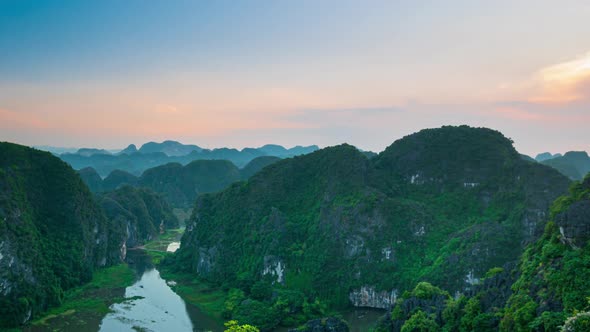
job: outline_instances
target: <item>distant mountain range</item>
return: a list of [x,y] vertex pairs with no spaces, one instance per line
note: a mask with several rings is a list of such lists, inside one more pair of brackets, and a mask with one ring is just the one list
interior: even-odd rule
[[257,148],[245,148],[241,150],[230,148],[205,149],[195,145],[188,145],[169,140],[160,143],[152,142],[145,143],[139,149],[132,144],[122,150],[109,150],[90,148],[79,149],[74,152],[66,148],[38,147],[40,149],[52,152],[68,163],[75,169],[79,170],[89,167],[94,168],[101,177],[105,177],[113,171],[118,169],[138,176],[147,169],[173,162],[185,165],[195,160],[229,160],[238,167],[242,167],[257,157],[268,156],[286,158],[313,152],[319,149],[317,145],[305,146],[296,146],[289,149],[279,145],[267,145]]
[[590,158],[587,152],[583,151],[570,151],[562,155],[560,153],[554,154],[547,152],[539,154],[535,157],[536,161],[554,168],[571,179],[576,180],[582,180],[586,174],[590,173]]

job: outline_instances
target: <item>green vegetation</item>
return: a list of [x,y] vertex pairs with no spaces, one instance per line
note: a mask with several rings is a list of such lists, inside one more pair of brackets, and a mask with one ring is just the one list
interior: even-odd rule
[[[428,283],[420,283],[397,304],[392,312],[392,321],[405,321],[404,326],[411,324],[415,326],[404,310],[413,306],[414,310],[427,310],[434,313],[441,313],[441,320],[434,319],[430,324],[445,331],[559,331],[588,331],[590,327],[590,234],[587,227],[590,222],[590,175],[582,182],[575,183],[570,189],[570,194],[556,199],[550,210],[550,218],[541,237],[525,249],[518,265],[512,271],[501,268],[492,268],[487,272],[483,281],[475,287],[469,296],[462,296],[457,299],[448,298],[444,305],[432,300],[419,303],[415,299],[432,299],[442,292]],[[386,321],[379,326],[386,330],[390,325]],[[419,321],[425,324],[425,315],[420,313]]]
[[218,191],[227,187],[228,185],[241,179],[240,171],[234,164],[229,161],[223,160],[196,160],[184,166],[178,163],[171,163],[146,170],[139,179],[138,184],[140,186],[147,187],[161,194],[172,206],[184,208],[190,207],[194,202],[198,194]]
[[401,328],[401,332],[436,332],[440,331],[440,327],[436,323],[432,317],[428,316],[422,311],[419,310],[408,319]]
[[156,238],[150,241],[144,245],[144,248],[149,251],[153,250],[158,251],[163,251],[165,252],[167,248],[170,243],[179,241],[185,229],[167,229],[164,234],[160,234],[156,236]]
[[33,326],[46,325],[48,320],[59,319],[76,313],[88,317],[95,317],[100,318],[109,312],[109,307],[114,303],[130,300],[123,297],[125,288],[133,283],[136,277],[133,271],[125,263],[114,266],[98,270],[94,274],[92,280],[82,286],[73,288],[65,292],[63,301],[60,306],[50,309],[39,318],[31,323]]
[[[573,210],[579,203],[588,202],[590,198],[590,176],[587,176],[584,182],[574,184],[570,190],[570,195],[559,198],[553,205],[551,209],[551,217],[552,221],[547,224],[544,234],[538,241],[529,247],[523,255],[518,271],[520,276],[512,286],[513,294],[508,301],[500,327],[505,331],[529,331],[533,329],[548,329],[563,325],[565,318],[590,309],[588,302],[590,295],[590,247],[587,242],[588,234],[578,233],[574,235],[585,239],[584,246],[580,248],[574,245],[576,238],[565,238],[560,229],[561,216]],[[589,211],[582,210],[581,220],[587,223],[590,218]]]
[[[296,325],[294,321],[323,316],[322,312],[350,306],[349,291],[368,285],[379,291],[410,291],[419,281],[427,281],[450,293],[476,286],[491,269],[515,260],[524,251],[524,244],[534,241],[542,231],[544,220],[539,212],[566,191],[569,181],[555,170],[523,160],[514,149],[510,140],[493,130],[462,126],[425,130],[397,141],[383,152],[369,160],[353,146],[343,145],[324,149],[308,155],[279,161],[266,167],[245,182],[236,183],[220,193],[199,195],[183,239],[184,246],[166,263],[178,272],[191,273],[222,289],[237,289],[243,293],[244,299],[227,307],[225,318],[256,325],[262,329],[275,325]],[[288,319],[281,317],[279,296],[267,296],[291,291],[292,297],[287,300]],[[491,318],[473,311],[480,321],[478,326],[484,326]],[[258,315],[242,315],[247,311],[258,311],[267,320],[258,322]],[[523,230],[523,220],[527,220],[527,231]]]
[[437,287],[427,282],[419,282],[409,295],[415,297],[419,299],[430,299],[436,296],[442,295],[443,296],[450,297],[449,292],[444,291]]
[[[202,281],[192,274],[184,273],[179,273],[172,271],[164,264],[160,264],[159,267],[160,274],[164,280],[174,280],[177,284],[171,288],[182,297],[186,301],[198,307],[203,312],[209,316],[221,321],[223,319],[222,314],[224,312],[227,293],[221,288]],[[153,258],[154,253],[151,250],[149,253]],[[170,256],[172,254],[163,254],[164,257]]]
[[148,189],[144,188],[136,188],[129,186],[124,186],[116,190],[100,194],[98,199],[106,215],[109,219],[119,231],[127,234],[126,245],[129,248],[138,246],[154,238],[161,232],[167,229],[178,227],[178,220],[167,203],[159,195]]
[[263,156],[255,158],[251,161],[245,166],[240,170],[241,178],[243,179],[247,179],[254,175],[265,167],[281,160],[281,158],[273,156]]
[[225,332],[259,332],[259,329],[253,326],[247,324],[243,325],[239,325],[238,321],[232,320],[230,321],[229,321],[224,324],[225,328]]
[[48,153],[9,143],[0,143],[0,229],[0,283],[3,293],[0,299],[0,327],[20,325],[36,317],[41,313],[64,302],[67,290],[91,280],[96,267],[107,266],[119,261],[119,247],[121,234],[114,231],[77,173],[62,161]]

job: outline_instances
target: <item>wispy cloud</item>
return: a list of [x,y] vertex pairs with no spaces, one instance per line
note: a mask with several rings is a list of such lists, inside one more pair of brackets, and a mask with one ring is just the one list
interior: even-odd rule
[[540,91],[529,100],[533,102],[548,103],[560,103],[569,102],[590,98],[590,51],[584,55],[576,58],[572,60],[560,63],[543,68],[538,72],[537,81],[539,85]]

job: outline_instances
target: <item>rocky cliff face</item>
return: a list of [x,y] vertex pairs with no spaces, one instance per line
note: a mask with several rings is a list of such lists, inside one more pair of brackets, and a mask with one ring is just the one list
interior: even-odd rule
[[565,241],[576,247],[583,247],[590,239],[590,200],[581,200],[571,204],[569,208],[555,217],[556,223],[564,240]]
[[374,287],[368,286],[364,286],[359,289],[352,290],[349,294],[349,298],[352,305],[356,307],[365,307],[385,309],[390,309],[396,302],[398,295],[397,290],[387,291],[376,291]]
[[95,268],[119,261],[120,245],[111,235],[109,223],[76,172],[62,161],[48,153],[9,143],[0,143],[0,327],[24,323],[49,307],[59,304],[65,290],[90,279]]

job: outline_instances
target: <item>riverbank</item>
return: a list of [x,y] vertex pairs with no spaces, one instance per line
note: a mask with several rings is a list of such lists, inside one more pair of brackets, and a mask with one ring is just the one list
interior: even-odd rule
[[123,302],[127,300],[124,296],[126,287],[130,286],[136,280],[136,276],[133,270],[125,263],[98,270],[94,272],[92,280],[88,283],[82,286],[71,289],[66,292],[63,303],[58,307],[50,309],[41,317],[35,320],[29,325],[21,329],[24,331],[51,331],[67,329],[86,328],[90,325],[98,327],[101,320],[109,311],[109,307],[114,304]]
[[[183,228],[165,231],[167,232],[159,236],[159,238],[146,244],[143,248],[152,259],[152,263],[158,267],[161,277],[169,282],[170,288],[190,304],[195,306],[205,314],[214,320],[222,324],[224,321],[222,314],[225,309],[225,302],[227,298],[227,292],[219,288],[202,281],[193,274],[187,273],[177,273],[165,265],[160,264],[165,257],[172,255],[172,252],[168,252],[171,246],[179,242],[185,229]],[[178,247],[173,246],[174,250]]]
[[[62,330],[74,330],[87,331],[98,330],[101,321],[111,310],[112,305],[129,301],[134,299],[125,297],[125,289],[133,284],[139,277],[134,269],[125,262],[115,266],[97,270],[93,274],[92,280],[86,284],[66,291],[63,303],[58,307],[52,308],[26,326],[21,329],[15,329],[14,331],[36,332]],[[166,254],[167,247],[171,242],[179,241],[184,229],[173,229],[168,231],[142,247],[129,250],[144,250],[150,254],[153,264],[157,264]]]
[[[219,288],[202,281],[193,274],[183,273],[176,273],[166,266],[160,265],[159,267],[162,278],[168,281],[174,282],[171,288],[187,302],[197,307],[204,313],[222,324],[225,319],[221,316],[225,309],[225,302],[227,299],[227,292]],[[156,252],[156,257],[159,256]]]

